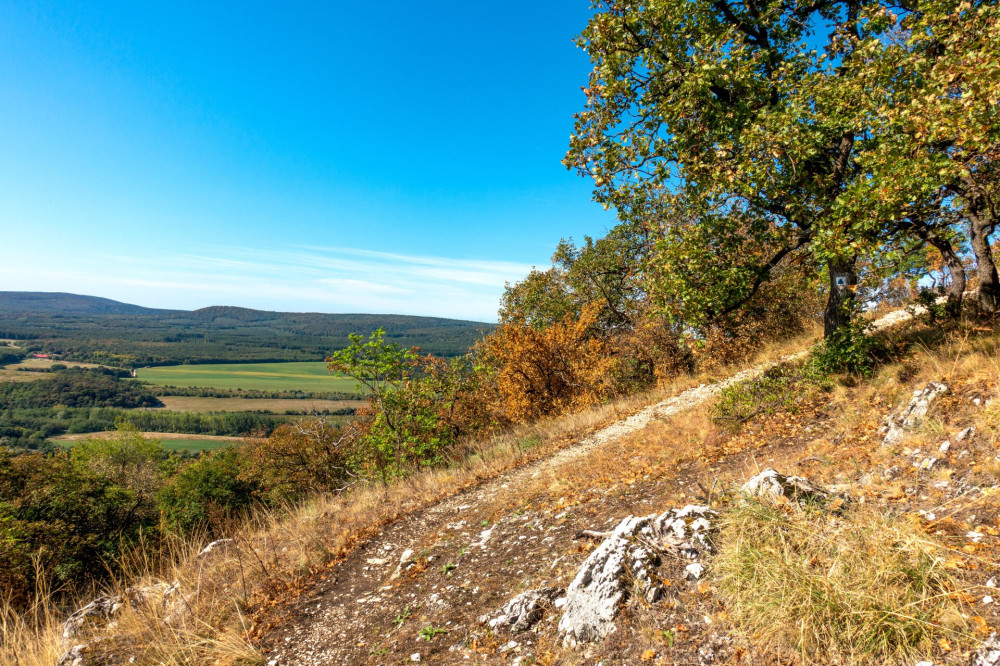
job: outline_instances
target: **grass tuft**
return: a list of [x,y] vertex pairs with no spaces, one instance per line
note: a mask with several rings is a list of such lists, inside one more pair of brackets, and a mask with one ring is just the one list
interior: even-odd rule
[[806,663],[884,664],[909,663],[916,657],[924,658],[942,644],[967,634],[957,583],[942,566],[948,551],[905,521],[895,521],[874,512],[856,508],[838,519],[818,510],[798,511],[791,507],[774,507],[748,501],[732,509],[723,522],[720,535],[720,551],[713,567],[735,628],[758,643],[798,655]]

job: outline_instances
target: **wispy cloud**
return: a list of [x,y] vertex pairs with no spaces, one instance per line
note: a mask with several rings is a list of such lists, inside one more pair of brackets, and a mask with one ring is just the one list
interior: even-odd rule
[[494,319],[505,282],[519,280],[532,268],[528,264],[505,261],[399,254],[355,248],[294,246],[270,249],[242,247],[203,247],[182,254],[109,256],[86,259],[63,257],[58,270],[40,268],[29,263],[0,267],[0,276],[6,289],[70,291],[98,295],[150,306],[188,308],[216,304],[231,304],[257,308],[296,311],[403,313],[442,316],[490,321]]

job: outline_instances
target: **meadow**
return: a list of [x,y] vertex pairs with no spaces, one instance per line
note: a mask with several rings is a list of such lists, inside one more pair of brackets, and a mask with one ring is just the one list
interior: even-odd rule
[[[238,441],[242,438],[176,433],[144,432],[143,435],[151,439],[159,440],[164,448],[169,451],[178,451],[182,450],[195,451],[203,451],[212,450]],[[114,434],[114,431],[83,434],[64,435],[51,438],[51,441],[66,446],[71,447],[76,443],[85,439],[93,438],[97,439],[109,437]]]
[[[70,367],[95,368],[100,367],[98,364],[73,361],[57,361],[46,359],[27,358],[19,362],[0,367],[0,382],[11,381],[29,381],[51,377],[46,371],[53,365],[58,364]],[[5,348],[0,347],[0,352]]]
[[355,379],[330,374],[324,362],[294,362],[180,365],[143,368],[137,370],[137,378],[148,383],[164,386],[257,390],[345,393],[352,393],[358,389]]

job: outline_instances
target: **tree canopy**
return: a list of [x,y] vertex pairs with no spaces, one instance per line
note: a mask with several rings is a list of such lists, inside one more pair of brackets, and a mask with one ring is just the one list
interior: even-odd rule
[[[848,322],[860,275],[876,281],[892,274],[913,247],[932,242],[947,254],[963,241],[959,229],[966,225],[979,266],[979,293],[994,293],[988,237],[996,227],[992,207],[996,137],[997,13],[993,5],[948,0],[898,3],[878,0],[665,0],[657,2],[614,0],[595,4],[596,13],[578,40],[593,61],[585,109],[578,114],[565,164],[594,179],[596,200],[617,209],[623,220],[655,225],[662,231],[657,250],[676,272],[657,275],[708,318],[740,308],[788,265],[807,265],[827,278],[826,333]],[[996,299],[980,296],[986,308]],[[977,233],[986,249],[976,250]]]

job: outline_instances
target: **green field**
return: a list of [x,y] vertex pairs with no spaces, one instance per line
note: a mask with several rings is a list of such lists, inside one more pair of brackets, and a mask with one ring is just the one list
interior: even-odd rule
[[[171,451],[187,450],[192,451],[202,451],[211,450],[240,441],[240,438],[172,433],[143,432],[143,435],[148,438],[158,440],[166,450]],[[81,441],[88,439],[100,439],[112,436],[114,432],[97,432],[95,433],[64,435],[53,437],[49,441],[67,447],[72,447]]]
[[137,370],[137,379],[154,384],[182,387],[197,387],[226,389],[267,390],[345,393],[355,392],[357,384],[354,379],[330,374],[324,362],[283,362],[279,363],[261,363],[182,365],[142,368]]

